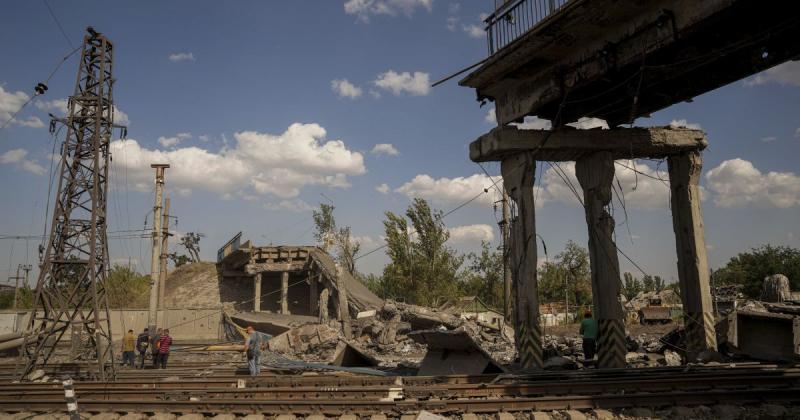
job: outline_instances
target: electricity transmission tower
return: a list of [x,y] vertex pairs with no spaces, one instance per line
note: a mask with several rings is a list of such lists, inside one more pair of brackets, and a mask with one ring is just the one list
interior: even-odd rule
[[107,224],[106,205],[110,139],[112,134],[114,113],[112,87],[113,44],[104,36],[89,27],[84,38],[75,91],[69,99],[68,114],[65,118],[53,120],[65,124],[67,129],[59,166],[60,175],[53,216],[35,292],[35,305],[28,326],[29,337],[25,350],[28,360],[22,378],[36,368],[46,365],[53,354],[59,340],[69,331],[72,341],[73,357],[97,361],[95,375],[101,380],[114,379],[113,350],[105,285],[108,266]]

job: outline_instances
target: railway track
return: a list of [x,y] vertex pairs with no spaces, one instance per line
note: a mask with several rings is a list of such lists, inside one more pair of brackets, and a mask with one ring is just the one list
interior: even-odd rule
[[[613,409],[632,407],[658,408],[676,405],[751,404],[771,403],[800,404],[800,368],[779,368],[772,366],[722,366],[691,369],[653,369],[531,373],[524,375],[500,375],[421,377],[386,377],[330,375],[296,376],[226,377],[198,378],[166,382],[149,378],[124,379],[114,382],[76,381],[75,389],[81,409],[88,412],[103,411],[142,412],[263,414],[332,415],[353,414],[362,415],[416,412],[422,410],[445,414],[604,408]],[[64,411],[63,391],[59,383],[0,383],[0,412],[30,411],[32,407],[42,411]]]

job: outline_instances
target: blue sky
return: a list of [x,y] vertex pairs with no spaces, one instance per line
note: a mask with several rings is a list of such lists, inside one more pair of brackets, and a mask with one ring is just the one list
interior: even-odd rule
[[[335,204],[338,224],[350,225],[366,251],[381,245],[383,212],[402,212],[414,195],[428,198],[436,208],[448,211],[479,193],[490,181],[468,157],[468,143],[492,128],[490,104],[480,109],[473,92],[452,82],[430,89],[430,83],[486,56],[479,15],[492,9],[492,1],[376,0],[217,3],[201,1],[75,2],[49,0],[71,43],[77,46],[89,24],[115,42],[115,103],[129,127],[127,142],[115,142],[109,210],[110,231],[141,228],[152,205],[152,159],[168,160],[167,182],[178,232],[202,231],[201,256],[212,261],[217,248],[240,229],[255,243],[312,244],[310,208],[329,200]],[[660,112],[637,125],[689,124],[706,130],[711,145],[705,153],[703,207],[711,266],[718,267],[738,252],[765,243],[800,246],[800,180],[796,161],[800,146],[800,64],[790,63]],[[72,93],[77,62],[73,56],[55,75],[46,94],[33,100],[0,135],[1,212],[0,235],[37,235],[42,233],[53,139],[47,132],[48,112],[60,114],[64,99]],[[71,48],[41,1],[8,1],[0,15],[0,103],[0,121],[5,122]],[[617,167],[628,205],[628,224],[616,206],[618,246],[648,272],[674,279],[676,262],[667,191],[660,183]],[[583,211],[545,163],[539,183],[537,225],[552,257],[571,239],[586,245]],[[492,191],[445,219],[453,231],[452,245],[463,252],[476,249],[481,239],[498,239]],[[0,274],[24,262],[37,265],[36,240],[0,240]],[[142,271],[149,270],[149,241],[141,239],[111,239],[111,261],[131,260]],[[387,259],[381,251],[359,261],[361,271],[378,273]],[[667,165],[640,161],[639,170],[658,175]],[[490,163],[485,169],[496,176],[500,166]],[[622,268],[636,272],[622,257]]]

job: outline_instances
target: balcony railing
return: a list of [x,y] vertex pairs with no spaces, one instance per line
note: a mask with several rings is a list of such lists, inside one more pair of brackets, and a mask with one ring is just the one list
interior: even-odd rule
[[500,8],[485,19],[488,41],[489,55],[493,54],[526,33],[548,16],[556,12],[570,0],[510,0]]

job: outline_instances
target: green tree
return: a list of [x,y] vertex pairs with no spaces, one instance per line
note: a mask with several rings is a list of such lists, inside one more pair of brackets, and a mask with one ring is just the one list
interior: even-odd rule
[[313,210],[313,217],[315,225],[315,231],[314,235],[321,248],[327,252],[331,252],[331,246],[335,246],[334,254],[339,264],[348,272],[352,275],[358,277],[355,262],[358,254],[361,248],[361,244],[357,241],[353,240],[351,233],[351,228],[348,226],[337,229],[335,219],[333,213],[335,206],[324,204],[320,204],[320,210]]
[[385,212],[386,218],[384,225],[386,235],[387,253],[391,261],[384,269],[383,280],[387,297],[404,300],[410,303],[436,307],[448,299],[459,295],[458,271],[465,259],[446,245],[449,234],[442,221],[442,211],[432,211],[425,199],[416,198],[408,208],[404,217],[390,212]]
[[714,273],[715,285],[742,285],[744,294],[749,297],[756,298],[760,296],[762,284],[765,277],[775,274],[785,274],[789,279],[792,290],[800,289],[800,249],[784,246],[773,246],[769,244],[754,248],[747,252],[741,253],[734,257],[723,267]]
[[483,302],[492,307],[499,308],[503,308],[503,263],[502,252],[492,248],[490,242],[482,241],[480,254],[471,253],[466,256],[468,263],[467,268],[463,274],[462,278],[462,290],[465,295],[473,296],[478,296]]
[[173,252],[173,253],[168,254],[168,258],[174,263],[175,267],[179,267],[185,264],[187,264],[191,262],[191,258],[185,255]]
[[180,244],[186,249],[189,254],[188,258],[190,259],[190,262],[199,262],[200,260],[199,254],[200,250],[199,243],[203,235],[199,233],[190,232],[180,237]]
[[634,298],[643,290],[643,286],[641,281],[637,278],[633,276],[630,272],[624,272],[623,275],[623,284],[622,293],[629,301]]
[[148,275],[141,274],[124,265],[116,265],[109,271],[106,283],[106,290],[109,307],[114,308],[143,308],[147,307],[149,303],[150,279]]
[[330,248],[333,243],[333,239],[336,229],[336,223],[333,214],[334,206],[322,203],[321,202],[319,210],[313,210],[312,215],[315,225],[314,237],[324,251],[329,252]]
[[572,304],[582,305],[591,303],[591,286],[590,265],[588,251],[570,240],[567,244],[564,251],[555,256],[554,260],[546,262],[538,269],[539,295],[542,302],[563,302],[566,296]]
[[655,275],[654,277],[653,275],[653,288],[655,292],[659,292],[659,293],[664,290],[665,286],[665,282],[659,275]]

